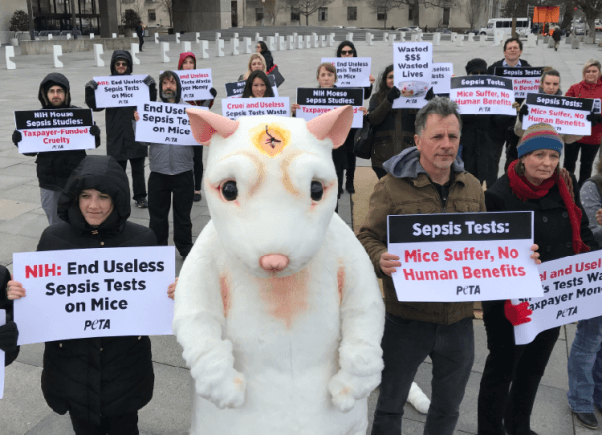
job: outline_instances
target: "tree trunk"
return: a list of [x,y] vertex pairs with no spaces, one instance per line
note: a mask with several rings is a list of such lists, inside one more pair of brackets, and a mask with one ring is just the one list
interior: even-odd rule
[[414,26],[420,26],[420,7],[419,2],[420,1],[416,0],[414,2],[414,13],[413,18]]
[[30,36],[32,41],[35,41],[35,26],[33,17],[33,13],[32,0],[27,0],[27,5],[29,20],[29,30]]
[[518,36],[516,32],[516,21],[517,21],[516,17],[513,17],[512,20],[512,37],[514,38],[518,38]]
[[592,38],[593,36],[593,41],[594,45],[596,42],[595,21],[596,13],[586,14],[587,19],[586,22],[589,29],[587,36],[587,38]]
[[72,28],[73,38],[76,39],[77,39],[77,27],[75,3],[75,0],[71,0],[72,23]]

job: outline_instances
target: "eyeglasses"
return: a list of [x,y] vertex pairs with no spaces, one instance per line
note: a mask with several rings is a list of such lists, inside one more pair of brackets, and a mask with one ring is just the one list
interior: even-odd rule
[[352,54],[355,52],[352,50],[343,50],[342,49],[341,54]]
[[117,62],[116,61],[115,66],[119,67],[120,66],[127,66],[127,62]]

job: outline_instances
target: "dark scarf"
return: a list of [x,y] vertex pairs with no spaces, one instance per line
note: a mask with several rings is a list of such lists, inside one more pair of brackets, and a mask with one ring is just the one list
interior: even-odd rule
[[509,165],[508,174],[511,190],[521,201],[525,201],[529,199],[539,199],[547,195],[549,191],[555,184],[557,185],[564,204],[568,211],[572,232],[572,242],[574,254],[590,251],[590,248],[582,241],[580,231],[582,215],[582,211],[575,203],[573,195],[568,186],[572,186],[572,181],[567,171],[563,169],[559,173],[555,171],[552,177],[544,181],[538,186],[534,185],[528,181],[526,177],[518,175],[516,171],[516,166],[519,160],[516,160]]

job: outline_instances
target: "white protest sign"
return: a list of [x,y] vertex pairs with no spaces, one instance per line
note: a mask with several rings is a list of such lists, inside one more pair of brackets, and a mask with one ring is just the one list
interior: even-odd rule
[[206,100],[215,98],[211,95],[210,90],[212,87],[212,80],[211,69],[199,69],[197,70],[179,70],[171,71],[179,76],[182,92],[181,97],[183,101],[200,100]]
[[533,243],[533,212],[512,212],[508,213],[467,213],[388,216],[388,252],[399,256],[402,265],[392,276],[399,301],[444,302],[460,302],[505,299],[521,296],[539,296],[543,294],[536,264],[530,257]]
[[288,117],[290,116],[290,103],[288,97],[281,97],[277,98],[228,98],[222,100],[222,115],[234,120],[241,116],[249,116],[274,115]]
[[401,92],[401,97],[393,101],[393,108],[422,108],[428,101],[424,98],[431,87],[432,67],[432,44],[425,42],[403,42],[393,44],[394,83]]
[[463,115],[493,114],[510,115],[516,115],[516,110],[511,106],[514,102],[514,96],[513,87],[511,79],[494,76],[484,75],[482,76],[472,76],[452,77],[450,85],[450,99],[454,101],[458,104],[458,111]]
[[167,297],[168,286],[175,281],[175,251],[173,246],[159,247],[129,247],[49,251],[13,254],[13,265],[14,279],[22,284],[27,291],[27,296],[14,302],[14,317],[19,329],[19,345],[67,339],[113,336],[144,335],[170,335],[173,316],[173,301]]
[[529,307],[533,312],[530,317],[532,321],[514,327],[515,344],[526,344],[531,342],[541,331],[581,320],[588,319],[602,315],[602,251],[595,251],[574,256],[566,257],[543,263],[539,267],[540,276],[544,294],[541,298],[520,298],[511,302],[517,304],[525,301],[529,301]]
[[75,109],[70,108],[66,109],[57,109],[30,111],[14,111],[16,129],[22,133],[22,139],[19,143],[19,153],[25,153],[87,149],[95,149],[95,137],[89,133],[90,128],[93,124],[92,109]]
[[524,99],[528,93],[537,93],[539,90],[542,71],[542,67],[496,67],[494,72],[496,76],[512,78],[515,97],[517,99]]
[[322,58],[321,62],[324,63],[326,62],[334,65],[336,69],[337,81],[336,83],[337,87],[369,87],[370,83],[369,79],[371,68],[371,58],[357,57],[344,58]]
[[362,107],[363,102],[364,88],[297,88],[297,102],[301,107],[296,110],[296,117],[304,119],[308,121],[322,114],[335,109],[340,106],[349,105],[353,106],[354,114],[351,128],[361,128],[363,124],[363,112],[358,108]]
[[190,127],[189,119],[186,113],[186,109],[193,108],[204,110],[208,110],[208,107],[191,106],[187,104],[178,104],[158,102],[147,102],[138,106],[137,111],[140,118],[136,123],[135,138],[136,142],[144,142],[175,145],[192,145],[196,146],[200,144],[195,140]]
[[[3,397],[4,388],[5,368],[5,352],[0,349],[0,399],[4,398]],[[6,310],[0,310],[0,327],[6,324]]]
[[432,75],[431,82],[433,89],[434,94],[450,94],[450,81],[453,75],[453,63],[432,63]]
[[120,75],[116,76],[110,76],[94,77],[93,79],[97,82],[98,86],[95,92],[96,108],[105,108],[129,106],[136,106],[142,103],[150,100],[149,87],[142,81],[148,76],[144,75]]
[[525,104],[527,104],[529,109],[529,113],[523,116],[523,129],[525,130],[533,124],[541,123],[545,123],[554,127],[558,133],[565,134],[588,136],[591,135],[591,122],[587,120],[587,116],[591,113],[594,105],[594,100],[551,95],[529,93],[526,98]]

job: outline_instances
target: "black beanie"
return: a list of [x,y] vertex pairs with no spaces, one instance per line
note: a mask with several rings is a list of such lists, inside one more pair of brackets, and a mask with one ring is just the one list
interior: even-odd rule
[[481,72],[486,73],[487,69],[487,64],[485,60],[478,58],[477,58],[470,60],[466,65],[465,70],[466,68],[466,73],[469,75],[476,71],[480,71]]

